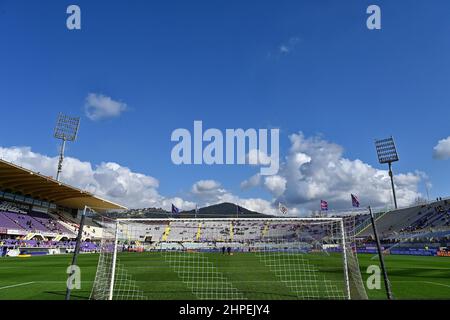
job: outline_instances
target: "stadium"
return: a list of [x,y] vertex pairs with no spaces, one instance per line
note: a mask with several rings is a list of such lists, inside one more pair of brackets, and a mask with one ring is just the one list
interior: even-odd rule
[[[136,214],[122,206],[40,174],[2,160],[0,164],[1,205],[0,220],[1,251],[0,270],[0,299],[65,299],[69,274],[67,268],[71,263],[83,213],[86,212],[79,250],[78,265],[82,271],[80,290],[72,290],[72,299],[153,299],[226,299],[290,300],[296,299],[386,299],[385,290],[371,290],[367,289],[368,266],[378,264],[377,248],[370,222],[370,215],[364,210],[312,218],[279,218],[244,210],[237,214],[232,203],[214,206],[212,213],[203,208],[197,212],[183,212],[176,215],[166,212],[147,212],[144,217],[136,218]],[[374,215],[388,272],[389,282],[395,299],[448,299],[450,295],[448,271],[450,267],[450,199],[439,200],[401,209],[375,211]],[[214,215],[214,210],[223,212]]]
[[[270,318],[290,304],[296,315],[305,314],[303,306],[311,305],[314,313],[330,312],[335,317],[335,306],[342,306],[346,315],[354,313],[353,305],[372,305],[357,315],[383,311],[384,306],[400,305],[404,311],[448,310],[448,306],[427,308],[414,305],[418,301],[450,301],[450,134],[448,130],[450,91],[447,86],[450,72],[449,1],[407,3],[378,0],[315,1],[311,0],[245,1],[145,1],[0,1],[0,37],[6,45],[0,52],[0,103],[1,107],[0,144],[0,302],[16,316],[29,309],[18,307],[23,301],[36,305],[32,312],[65,316],[77,308],[83,317],[91,315],[83,306],[95,306],[103,317],[117,305],[128,317],[134,313],[154,317],[154,310],[163,312],[161,319],[185,315],[189,305],[202,308],[227,306],[271,309]],[[58,300],[73,305],[57,315]],[[414,300],[411,307],[403,308],[404,300]],[[135,309],[141,303],[145,312]]]

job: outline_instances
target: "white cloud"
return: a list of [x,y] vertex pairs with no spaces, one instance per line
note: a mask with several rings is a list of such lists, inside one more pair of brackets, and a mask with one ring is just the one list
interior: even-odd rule
[[440,140],[433,150],[433,158],[441,160],[450,159],[450,136],[445,139]]
[[289,46],[288,48],[286,45],[281,45],[279,48],[280,53],[286,54],[290,52]]
[[234,196],[231,202],[236,203],[240,206],[250,210],[253,211],[261,213],[273,215],[277,215],[278,211],[274,209],[271,202],[264,199],[258,198],[241,198]]
[[222,185],[218,182],[213,180],[202,180],[195,182],[191,189],[192,193],[202,195],[200,194],[212,193],[221,192],[220,186]]
[[292,54],[296,51],[298,46],[301,42],[301,38],[296,36],[293,36],[282,42],[272,50],[268,51],[267,58],[276,60],[281,58]]
[[271,159],[265,152],[261,151],[258,149],[251,149],[247,155],[247,162],[251,165],[270,165],[271,161]]
[[167,210],[171,210],[171,205],[173,204],[178,208],[182,210],[191,210],[195,209],[196,205],[196,203],[188,201],[185,200],[179,197],[174,197],[172,198],[164,198],[161,202],[161,203],[160,207],[164,208]]
[[[75,158],[70,157],[66,157],[64,161],[61,181],[93,193],[99,196],[126,206],[132,208],[155,207],[161,207],[169,211],[172,202],[180,208],[188,210],[194,208],[195,204],[177,197],[173,198],[161,196],[158,191],[159,182],[155,177],[134,172],[128,168],[112,162],[103,162],[99,165],[95,166],[88,162],[81,161]],[[37,172],[47,176],[54,176],[56,171],[58,159],[57,157],[50,157],[34,152],[28,147],[16,147],[4,148],[0,147],[0,158]]]
[[88,118],[94,121],[103,119],[108,118],[117,117],[121,115],[121,113],[127,110],[127,105],[122,102],[116,101],[109,97],[101,94],[89,93],[86,98],[85,107],[85,113]]
[[[61,181],[93,193],[98,196],[124,205],[130,208],[161,207],[170,211],[172,203],[182,210],[190,210],[195,208],[196,203],[203,206],[225,202],[233,202],[251,210],[269,213],[274,212],[270,202],[262,199],[253,198],[247,199],[241,199],[222,188],[219,182],[212,180],[201,180],[194,183],[191,189],[192,201],[177,197],[166,197],[158,193],[159,183],[158,179],[148,175],[134,172],[128,168],[113,162],[103,162],[95,167],[89,162],[70,157],[66,157],[64,161]],[[57,167],[58,157],[50,157],[34,152],[28,147],[16,147],[4,148],[0,147],[0,158],[47,176],[54,176]]]
[[241,189],[247,189],[258,186],[260,184],[261,180],[261,175],[258,173],[249,178],[249,179],[242,181],[240,185]]
[[[274,197],[274,203],[282,202],[288,206],[291,213],[294,211],[302,214],[309,210],[317,210],[320,199],[329,200],[331,209],[343,209],[351,206],[350,197],[351,193],[357,194],[363,205],[382,206],[391,203],[391,194],[390,179],[387,171],[376,169],[358,159],[352,160],[343,157],[343,147],[318,137],[307,138],[301,133],[290,135],[291,147],[285,161],[282,165],[278,175],[265,178],[264,186]],[[419,171],[413,173],[399,174],[395,176],[396,189],[398,202],[400,206],[408,205],[412,203],[419,197],[418,186],[421,180],[427,176]],[[250,184],[248,179],[241,183],[247,186],[254,186],[258,184]]]
[[[272,195],[272,199],[250,198],[242,198],[225,189],[220,182],[213,180],[200,180],[193,184],[185,199],[178,197],[165,197],[158,192],[159,180],[151,176],[134,172],[128,168],[113,162],[104,162],[96,165],[70,157],[65,158],[62,181],[89,191],[112,201],[123,204],[131,208],[148,207],[161,207],[170,211],[171,202],[183,210],[194,209],[196,202],[200,207],[225,202],[231,202],[252,210],[268,214],[278,214],[277,206],[279,201],[288,206],[290,215],[303,215],[312,210],[317,210],[320,199],[329,201],[331,209],[347,208],[351,205],[350,192],[358,195],[362,205],[383,206],[391,202],[390,178],[387,171],[374,168],[358,159],[352,160],[343,157],[343,147],[318,137],[306,137],[301,133],[290,135],[291,147],[277,175],[264,177],[257,174],[242,182],[240,187],[244,189],[258,186],[262,186]],[[55,174],[58,158],[50,157],[34,152],[28,147],[0,148],[0,158],[49,176]],[[419,197],[418,186],[421,181],[427,181],[426,175],[420,171],[395,175],[395,179],[398,202],[400,206],[409,205]]]
[[284,177],[277,175],[272,175],[274,176],[269,176],[265,178],[264,184],[267,189],[274,195],[277,197],[282,195],[285,192],[286,188],[287,181]]
[[282,54],[286,55],[292,52],[299,43],[300,42],[300,38],[298,37],[292,37],[286,42],[279,46],[279,50],[280,54]]
[[191,191],[194,201],[199,202],[200,206],[207,206],[225,202],[234,203],[250,210],[268,214],[275,214],[276,212],[270,201],[258,198],[241,198],[222,188],[219,182],[212,180],[200,180],[193,184]]

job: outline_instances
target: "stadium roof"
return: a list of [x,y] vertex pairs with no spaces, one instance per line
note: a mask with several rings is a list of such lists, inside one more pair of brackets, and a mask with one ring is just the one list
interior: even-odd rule
[[75,209],[82,209],[85,205],[97,211],[104,211],[118,209],[127,209],[126,207],[106,200],[96,196],[88,192],[60,182],[52,178],[5,161],[0,159],[0,189],[9,190],[14,193],[21,193],[22,195],[49,202],[57,205]]

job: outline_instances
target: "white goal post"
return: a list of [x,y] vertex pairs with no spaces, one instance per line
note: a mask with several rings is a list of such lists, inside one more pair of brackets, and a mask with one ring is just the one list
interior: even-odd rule
[[354,241],[354,218],[217,218],[117,219],[113,221],[103,221],[103,236],[96,275],[90,299],[106,300],[121,299],[129,300],[140,299],[224,299],[228,300],[237,299],[367,299],[359,268]]

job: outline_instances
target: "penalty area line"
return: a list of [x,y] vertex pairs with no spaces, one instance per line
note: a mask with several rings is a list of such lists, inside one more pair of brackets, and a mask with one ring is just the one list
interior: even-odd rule
[[33,284],[35,282],[28,282],[24,283],[21,283],[13,285],[6,286],[2,287],[0,287],[0,290],[5,289],[17,287],[22,286]]
[[450,285],[445,284],[436,282],[424,281],[422,282],[435,285],[442,286],[449,288],[450,288]]

